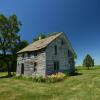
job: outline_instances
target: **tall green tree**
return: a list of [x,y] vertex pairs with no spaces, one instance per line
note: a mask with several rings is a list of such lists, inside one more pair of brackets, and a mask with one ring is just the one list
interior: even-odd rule
[[7,17],[2,14],[1,16],[0,14],[0,50],[3,55],[3,59],[6,64],[7,62],[8,74],[9,75],[11,75],[9,64],[9,60],[10,60],[7,56],[7,54],[11,53],[12,48],[14,48],[16,44],[20,41],[20,35],[19,37],[18,33],[20,30],[21,24],[19,20],[18,20],[16,15],[13,15],[9,17]]
[[19,51],[25,47],[29,44],[26,40],[20,40],[20,42],[16,44],[15,44],[14,48],[11,49],[12,54],[15,54]]
[[84,59],[83,62],[83,66],[88,68],[89,70],[89,68],[94,66],[94,59],[88,54],[87,54]]

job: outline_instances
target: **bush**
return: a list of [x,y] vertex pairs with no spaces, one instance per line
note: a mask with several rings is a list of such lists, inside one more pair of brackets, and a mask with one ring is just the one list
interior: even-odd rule
[[58,72],[58,73],[50,75],[47,76],[46,81],[47,82],[53,83],[56,82],[60,81],[64,79],[66,75],[64,73]]
[[14,79],[26,80],[30,80],[34,82],[42,82],[53,83],[64,80],[65,76],[68,76],[68,74],[60,72],[58,72],[58,73],[50,75],[46,75],[48,76],[45,78],[44,78],[41,76],[30,77],[26,77],[19,75],[21,76],[15,76]]
[[33,81],[36,82],[43,82],[52,83],[60,81],[64,79],[66,75],[66,74],[59,72],[58,73],[50,75],[46,75],[48,76],[45,78],[41,77],[43,76],[39,76],[37,77],[38,76],[33,77]]

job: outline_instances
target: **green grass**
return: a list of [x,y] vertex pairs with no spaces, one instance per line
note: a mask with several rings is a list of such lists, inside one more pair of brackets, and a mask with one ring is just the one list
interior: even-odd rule
[[[0,78],[0,100],[100,100],[100,69],[98,68],[94,68],[90,70],[81,69],[77,71],[81,74],[80,75],[74,76],[73,76],[67,78],[63,81],[56,83],[37,83],[27,80],[23,80],[11,78]],[[4,76],[7,73],[0,73],[0,77]]]

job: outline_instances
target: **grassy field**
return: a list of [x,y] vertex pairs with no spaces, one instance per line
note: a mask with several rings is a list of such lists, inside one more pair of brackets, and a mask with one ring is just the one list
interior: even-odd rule
[[97,69],[85,70],[80,69],[77,71],[81,74],[80,75],[74,76],[69,77],[64,80],[64,81],[56,83],[35,83],[31,81],[27,80],[22,80],[11,78],[9,78],[1,77],[5,75],[5,73],[0,73],[0,100],[100,100],[100,70],[98,67]]

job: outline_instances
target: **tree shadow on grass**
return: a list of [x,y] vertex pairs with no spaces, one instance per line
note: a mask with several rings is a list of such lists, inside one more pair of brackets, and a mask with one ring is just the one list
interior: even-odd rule
[[82,75],[83,73],[76,72],[74,75],[75,76]]
[[83,73],[80,73],[76,68],[75,71],[71,76],[76,76],[83,75]]
[[4,76],[0,76],[0,78],[11,78],[13,76],[6,75],[2,75]]
[[76,76],[83,75],[83,73],[77,72],[74,73],[69,76]]

